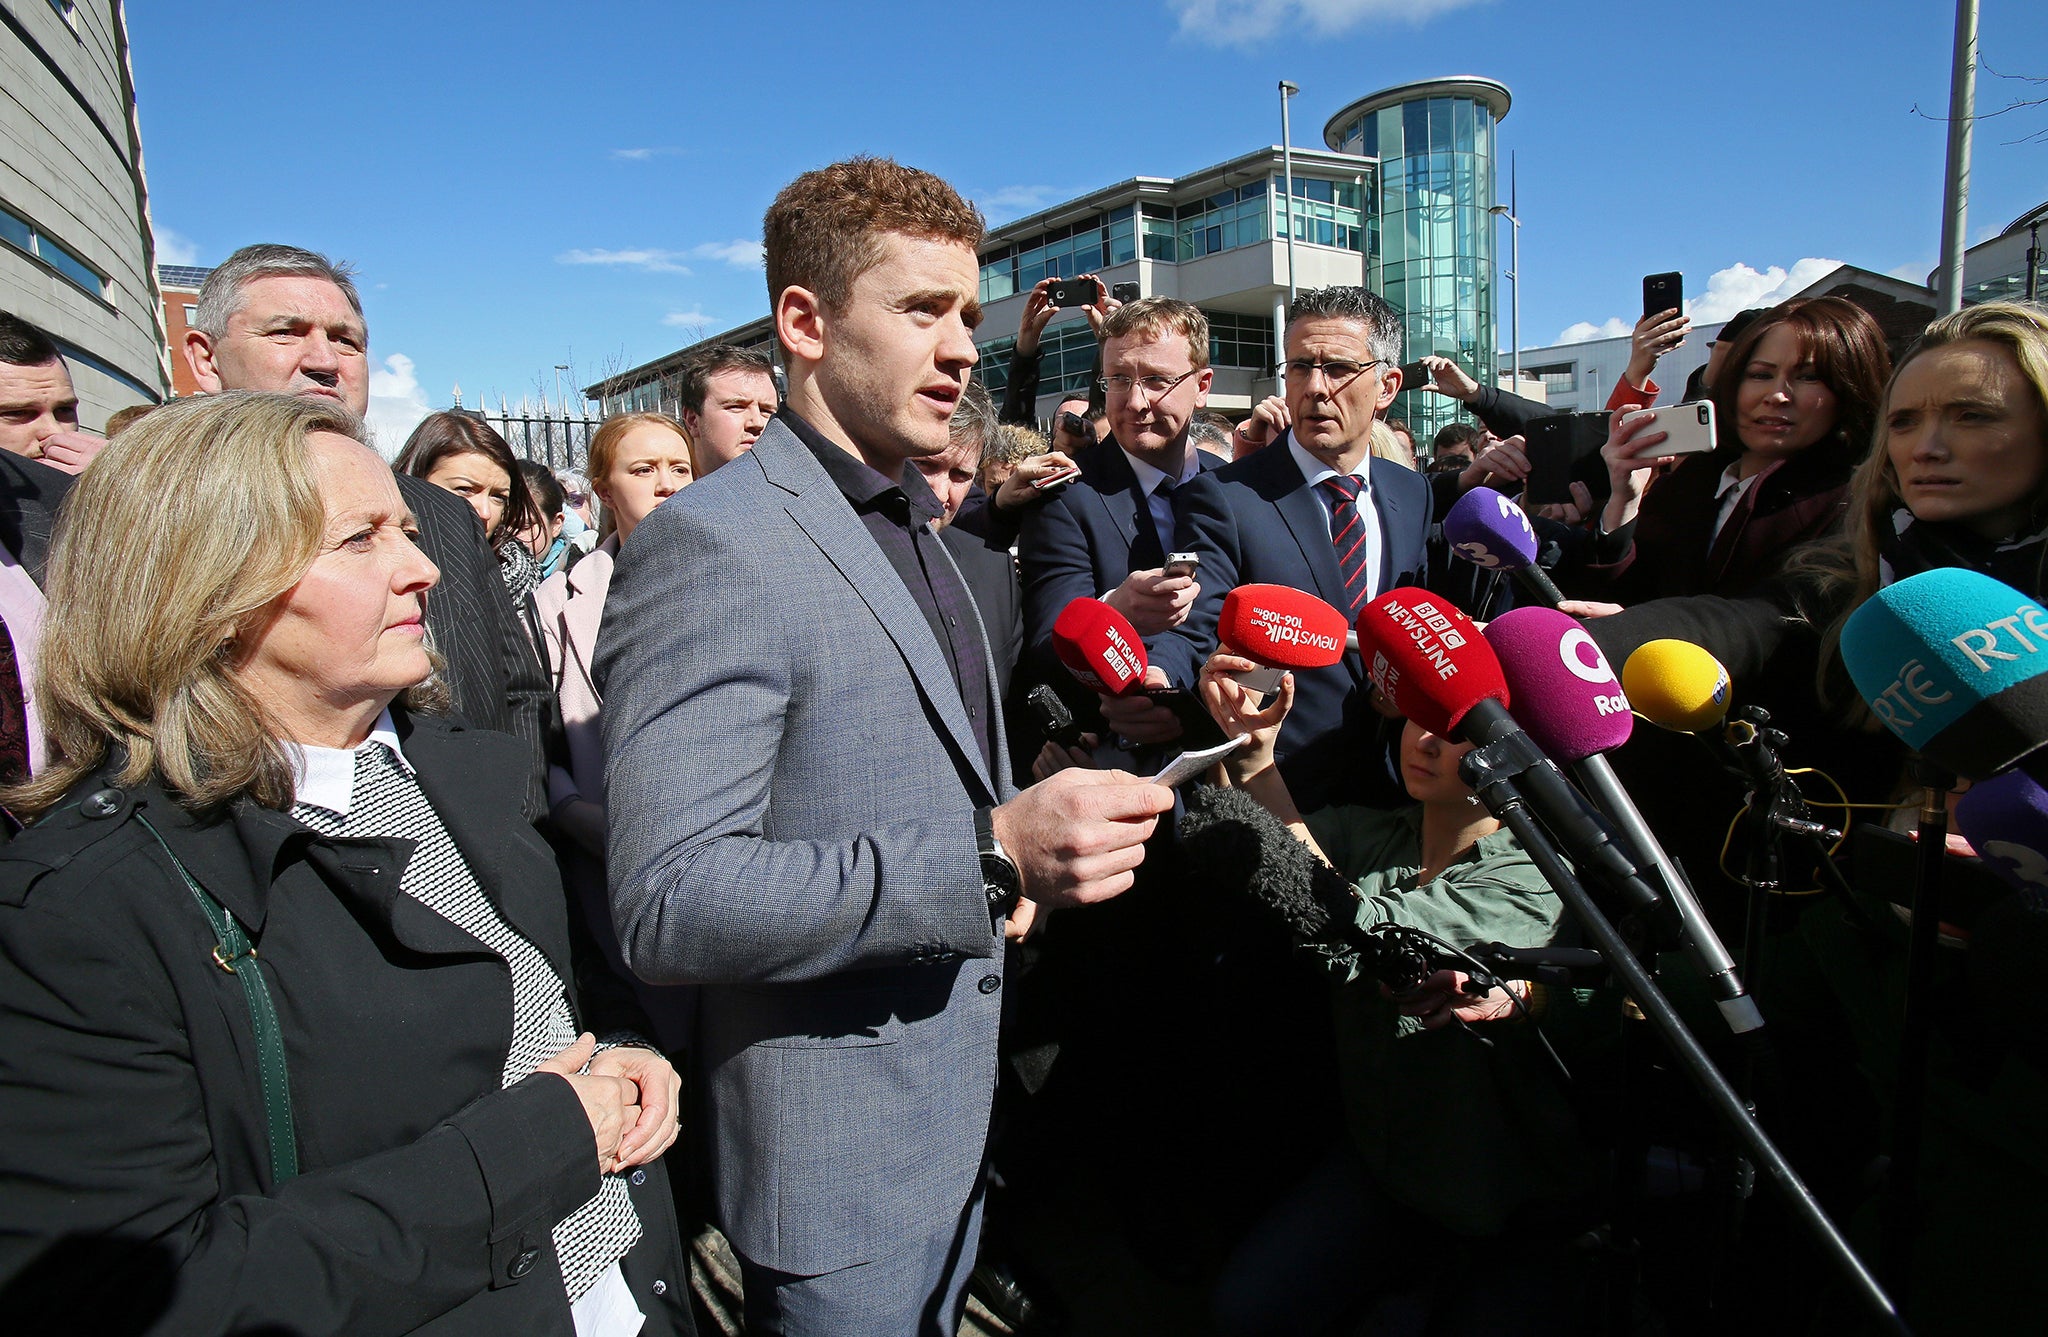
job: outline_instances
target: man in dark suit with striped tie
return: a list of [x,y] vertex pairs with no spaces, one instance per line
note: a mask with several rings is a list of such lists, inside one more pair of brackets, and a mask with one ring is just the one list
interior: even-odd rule
[[[1238,584],[1271,583],[1303,589],[1354,615],[1369,597],[1392,587],[1422,583],[1431,495],[1419,473],[1370,454],[1371,425],[1400,389],[1401,318],[1384,300],[1361,287],[1332,287],[1301,293],[1289,309],[1282,373],[1290,427],[1277,441],[1194,482],[1182,495],[1185,517],[1195,536],[1205,590],[1185,624],[1171,633],[1204,650],[1212,644],[1223,595]],[[1335,666],[1296,673],[1296,699],[1275,747],[1278,764],[1304,812],[1346,799],[1399,797],[1376,764],[1383,722],[1371,706],[1365,665],[1354,651]]]

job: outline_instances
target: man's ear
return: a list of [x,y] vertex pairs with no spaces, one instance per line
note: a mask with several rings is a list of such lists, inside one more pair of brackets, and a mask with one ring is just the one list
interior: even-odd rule
[[1196,379],[1197,389],[1196,407],[1206,407],[1209,394],[1213,383],[1214,373],[1213,368],[1204,368],[1198,374]]
[[821,300],[810,290],[793,285],[782,290],[775,303],[775,319],[778,338],[785,350],[793,357],[808,363],[823,361],[828,317]]
[[200,330],[188,330],[185,335],[183,352],[196,381],[202,391],[209,393],[220,393],[223,388],[210,337]]
[[1396,368],[1387,371],[1380,377],[1380,394],[1376,404],[1376,416],[1384,415],[1399,392],[1402,380],[1402,372]]

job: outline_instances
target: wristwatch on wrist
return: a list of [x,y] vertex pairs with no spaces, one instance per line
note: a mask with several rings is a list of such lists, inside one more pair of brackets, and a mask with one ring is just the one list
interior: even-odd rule
[[1021,876],[1015,864],[1001,846],[993,827],[993,807],[978,807],[974,815],[977,844],[981,867],[984,893],[986,897],[992,926],[1011,913],[1021,896],[1022,888]]

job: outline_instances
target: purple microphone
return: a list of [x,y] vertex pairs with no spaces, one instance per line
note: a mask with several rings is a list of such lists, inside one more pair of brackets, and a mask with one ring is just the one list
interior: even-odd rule
[[1977,783],[1957,802],[1954,815],[1957,828],[1988,867],[2016,889],[2048,892],[2048,790],[2022,771],[2014,769]]
[[1563,596],[1537,561],[1538,543],[1528,516],[1511,498],[1483,485],[1470,490],[1452,506],[1442,522],[1443,535],[1457,556],[1483,569],[1507,571],[1544,606],[1554,608]]

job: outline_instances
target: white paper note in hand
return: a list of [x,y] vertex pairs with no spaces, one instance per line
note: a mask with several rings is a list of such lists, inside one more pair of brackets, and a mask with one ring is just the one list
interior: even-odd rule
[[1250,735],[1244,734],[1209,749],[1181,753],[1153,778],[1154,783],[1173,788],[1201,774],[1214,764],[1251,741]]

